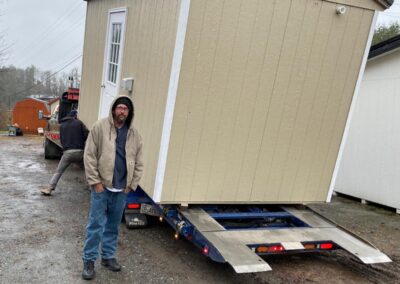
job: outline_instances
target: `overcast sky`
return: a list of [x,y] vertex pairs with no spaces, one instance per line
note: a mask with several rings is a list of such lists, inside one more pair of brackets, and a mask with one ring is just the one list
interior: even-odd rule
[[66,72],[72,68],[81,66],[86,7],[86,2],[82,0],[0,0],[0,30],[3,36],[6,46],[10,46],[7,52],[7,60],[5,65],[12,65],[23,68],[34,65],[43,71],[48,70],[55,72],[67,65],[69,66],[60,72]]
[[[22,68],[32,65],[36,66],[43,71],[48,70],[55,72],[61,70],[64,66],[69,65],[62,72],[68,71],[73,67],[81,67],[82,54],[85,19],[86,7],[86,2],[82,0],[0,0],[0,32],[2,32],[6,45],[10,47],[8,51],[8,58],[5,65],[12,65]],[[394,5],[388,10],[380,14],[377,24],[388,24],[394,21],[400,21],[400,0],[396,0]]]

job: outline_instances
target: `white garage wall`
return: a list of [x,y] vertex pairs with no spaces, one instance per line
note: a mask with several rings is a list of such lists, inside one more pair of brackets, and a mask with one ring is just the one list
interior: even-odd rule
[[368,61],[357,102],[354,111],[344,151],[335,186],[335,191],[399,209],[400,205],[400,48],[389,53]]

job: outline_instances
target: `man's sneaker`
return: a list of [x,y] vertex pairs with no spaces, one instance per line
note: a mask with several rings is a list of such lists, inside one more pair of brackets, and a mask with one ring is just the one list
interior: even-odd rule
[[82,274],[82,278],[85,280],[89,280],[93,279],[95,275],[94,266],[94,261],[84,261],[84,265]]
[[40,191],[43,195],[50,196],[52,192],[53,190],[54,192],[54,188],[52,187],[47,187],[40,190]]
[[102,265],[108,269],[112,271],[116,272],[121,270],[121,267],[117,262],[115,258],[110,258],[112,259],[102,259],[101,261],[101,265]]

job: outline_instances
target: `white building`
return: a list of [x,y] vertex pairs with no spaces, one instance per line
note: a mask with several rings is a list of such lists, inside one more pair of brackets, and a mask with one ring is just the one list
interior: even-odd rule
[[340,164],[334,191],[349,195],[368,201],[396,208],[396,212],[400,214],[400,35],[371,47],[368,60],[359,93],[355,95],[354,107],[350,115],[348,134],[344,141],[344,147],[342,159]]

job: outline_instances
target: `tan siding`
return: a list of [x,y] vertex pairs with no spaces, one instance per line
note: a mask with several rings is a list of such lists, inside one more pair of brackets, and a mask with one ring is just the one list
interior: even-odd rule
[[296,54],[299,42],[299,37],[303,23],[304,12],[306,1],[293,1],[290,7],[289,14],[278,67],[266,122],[262,144],[262,151],[258,161],[258,166],[255,178],[255,185],[269,190],[263,192],[262,200],[288,200],[287,189],[282,189],[281,185],[283,177],[288,178],[284,170],[288,148],[290,141],[289,139],[293,129],[288,120],[295,113],[296,109],[291,106],[295,101],[295,93],[289,93],[289,87],[298,87],[296,79],[299,78],[295,68]]
[[[183,143],[185,135],[184,131],[188,114],[187,110],[189,107],[191,92],[190,88],[193,81],[195,70],[195,66],[200,39],[200,35],[202,28],[204,9],[204,1],[191,1],[189,20],[185,43],[185,51],[183,56],[182,71],[181,69],[180,81],[186,83],[178,85],[178,94],[181,93],[184,95],[179,95],[176,99],[176,103],[174,113],[174,119],[171,134],[164,184],[162,195],[162,200],[174,201],[177,197],[180,200],[188,200],[189,196],[187,192],[190,189],[181,184],[185,181],[179,174],[180,166],[184,164],[181,162]],[[178,180],[180,180],[180,185],[178,188]]]
[[236,167],[233,170],[231,176],[233,176],[232,199],[249,201],[249,194],[239,189],[251,187],[253,179],[255,164],[253,158],[253,163],[246,163],[253,153],[257,154],[258,147],[248,146],[252,141],[250,140],[252,127],[259,98],[259,93],[262,77],[265,60],[265,54],[268,43],[270,43],[269,36],[271,32],[271,23],[273,16],[273,7],[274,3],[270,1],[259,1],[255,12],[253,32],[248,57],[248,63],[246,67],[244,81],[239,104],[240,108],[236,122],[236,129],[233,140],[244,148],[237,151],[233,148],[237,146],[233,144],[230,150],[236,153],[234,162]]
[[[322,3],[313,1],[307,1],[302,25],[296,52],[296,58],[293,64],[293,69],[291,75],[291,83],[288,89],[288,101],[284,110],[284,116],[281,124],[287,129],[291,129],[291,131],[286,131],[286,136],[281,136],[281,140],[278,145],[286,143],[284,161],[284,166],[281,173],[280,189],[278,194],[280,200],[285,195],[288,200],[300,200],[292,197],[300,191],[295,182],[298,169],[303,166],[300,162],[299,158],[303,147],[309,115],[309,108],[312,102],[315,92],[316,85],[315,81],[318,80],[319,68],[325,43],[322,42],[318,35],[322,35],[321,30],[317,31],[320,23]],[[323,24],[321,28],[327,28]]]
[[246,149],[246,141],[248,128],[248,124],[252,110],[254,95],[254,91],[251,93],[249,89],[250,86],[247,81],[251,77],[255,75],[254,70],[257,70],[261,57],[257,57],[258,53],[251,53],[255,51],[251,44],[260,40],[255,36],[254,31],[256,20],[256,16],[261,1],[242,1],[241,11],[239,17],[231,66],[226,92],[227,101],[224,105],[221,117],[220,134],[228,139],[218,141],[221,143],[217,145],[216,151],[223,151],[224,155],[223,159],[219,160],[214,166],[223,166],[225,172],[223,179],[222,192],[218,199],[230,201],[235,201],[237,191],[240,179],[243,154]]
[[[125,42],[121,68],[121,78],[134,77],[134,87],[133,98],[135,106],[135,124],[144,138],[145,174],[141,182],[141,184],[151,196],[153,194],[163,121],[171,67],[172,58],[175,41],[178,7],[179,0],[173,0],[109,1],[102,1],[88,1],[88,23],[86,32],[82,84],[82,92],[80,108],[86,110],[81,112],[83,120],[90,126],[97,120],[99,107],[100,88],[102,76],[108,11],[114,8],[127,7]],[[125,94],[121,90],[119,94]]]
[[319,10],[318,20],[315,25],[316,29],[309,59],[307,65],[306,76],[304,84],[303,92],[299,106],[296,120],[294,138],[294,143],[290,152],[292,160],[297,162],[288,166],[291,172],[295,171],[294,179],[285,181],[283,185],[291,188],[291,200],[301,200],[304,194],[303,190],[307,190],[307,180],[310,172],[309,165],[311,162],[311,156],[314,150],[312,142],[316,137],[310,137],[310,132],[313,131],[312,118],[314,102],[318,97],[320,92],[319,83],[324,65],[324,58],[328,47],[328,43],[332,22],[335,16],[326,17],[326,13],[331,10],[331,5],[324,4]]
[[[340,89],[336,89],[339,100],[335,102],[336,109],[334,125],[331,125],[332,131],[332,137],[324,167],[321,177],[320,187],[326,187],[330,185],[323,182],[330,182],[331,174],[336,162],[336,159],[340,144],[334,141],[341,141],[349,110],[355,88],[355,84],[358,78],[356,70],[359,70],[362,62],[363,49],[367,40],[369,29],[374,11],[363,10],[363,11],[353,9],[352,13],[356,15],[351,18],[352,22],[348,24],[348,30],[346,30],[346,37],[350,40],[344,42],[343,49],[348,54],[346,69],[347,67],[346,77],[342,76],[343,84]],[[322,192],[318,192],[319,198],[323,199]],[[343,58],[344,62],[347,59]]]
[[[364,13],[362,9],[349,7],[346,14],[339,16],[335,13],[336,4],[320,0],[276,1],[231,1],[199,0],[192,1],[177,99],[176,104],[162,198],[162,202],[284,202],[325,201],[352,93],[349,86],[354,88],[364,48],[358,45],[354,48],[352,39],[357,35],[359,44],[365,45],[373,11],[367,13],[361,30],[358,26]],[[355,55],[355,48],[361,50]]]
[[[272,149],[264,149],[262,148],[267,118],[269,111],[280,59],[282,50],[283,40],[285,35],[286,23],[289,13],[290,5],[290,1],[280,1],[275,5],[269,24],[270,28],[265,54],[257,96],[252,122],[251,123],[245,158],[244,159],[244,172],[250,182],[246,185],[245,183],[241,184],[241,188],[246,188],[248,185],[251,189],[249,200],[260,201],[264,198],[265,184],[260,178],[256,178],[257,174],[257,170],[260,165],[260,161],[262,154]],[[273,137],[273,133],[268,133],[268,136]],[[262,163],[261,166],[269,166]],[[260,175],[265,177],[265,174]]]

